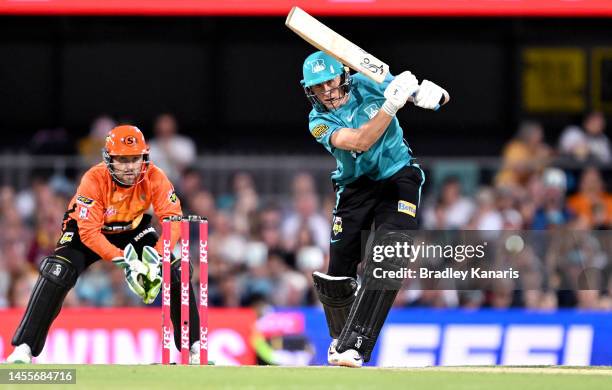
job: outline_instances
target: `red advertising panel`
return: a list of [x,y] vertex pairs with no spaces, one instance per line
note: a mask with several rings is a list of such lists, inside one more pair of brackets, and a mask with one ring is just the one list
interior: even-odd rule
[[244,0],[223,1],[219,0],[46,0],[42,1],[22,0],[0,0],[0,14],[61,15],[238,15],[286,15],[292,6],[299,6],[316,15],[409,16],[607,16],[612,16],[612,1],[604,0],[423,0]]
[[[161,359],[161,312],[159,308],[65,308],[51,327],[44,350],[34,361],[40,363],[103,364],[142,364],[159,363]],[[250,341],[256,319],[255,313],[248,309],[209,309],[209,353],[210,359],[221,365],[242,365],[255,363],[255,356]],[[10,342],[23,313],[21,309],[0,310],[0,361],[4,361],[12,349]],[[171,361],[180,361],[179,353],[174,347]]]

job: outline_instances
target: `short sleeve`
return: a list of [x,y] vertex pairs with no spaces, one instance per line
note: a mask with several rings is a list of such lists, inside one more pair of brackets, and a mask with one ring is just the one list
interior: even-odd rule
[[343,127],[341,124],[335,123],[331,121],[326,118],[319,117],[315,117],[310,120],[309,125],[310,134],[332,154],[335,149],[331,142],[331,135],[336,131]]

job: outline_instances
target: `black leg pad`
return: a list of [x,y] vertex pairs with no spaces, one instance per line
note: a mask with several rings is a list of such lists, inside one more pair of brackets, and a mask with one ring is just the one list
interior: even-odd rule
[[[357,294],[356,299],[351,308],[346,324],[341,333],[336,348],[338,352],[343,352],[349,349],[355,349],[361,354],[365,362],[369,361],[371,354],[388,313],[402,284],[402,279],[381,278],[377,279],[373,277],[375,267],[387,271],[397,271],[408,265],[409,261],[406,257],[389,257],[380,262],[374,262],[371,251],[365,267],[364,280]],[[377,232],[373,245],[395,246],[397,242],[408,242],[411,246],[412,238],[403,232]]]
[[339,337],[348,317],[350,309],[355,299],[355,293],[357,289],[357,284],[354,278],[350,277],[335,277],[319,272],[314,272],[313,275],[314,286],[320,301],[323,305],[328,326],[331,337],[335,339]]
[[69,260],[58,256],[49,256],[42,261],[40,268],[40,274],[35,285],[23,318],[12,340],[12,345],[17,346],[25,342],[31,348],[33,356],[38,356],[43,349],[50,326],[59,313],[63,302],[69,290],[75,285],[78,275],[76,270]]

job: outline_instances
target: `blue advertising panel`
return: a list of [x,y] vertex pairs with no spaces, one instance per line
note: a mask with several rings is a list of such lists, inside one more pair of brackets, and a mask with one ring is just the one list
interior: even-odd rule
[[[612,313],[591,311],[563,310],[550,312],[519,310],[477,310],[396,309],[391,312],[379,338],[371,360],[368,365],[382,366],[411,367],[442,365],[563,365],[575,366],[598,365],[612,365]],[[304,322],[304,334],[314,349],[310,363],[315,365],[326,364],[327,351],[330,341],[323,311],[317,308],[307,308],[298,310],[288,310],[284,313],[302,314]]]

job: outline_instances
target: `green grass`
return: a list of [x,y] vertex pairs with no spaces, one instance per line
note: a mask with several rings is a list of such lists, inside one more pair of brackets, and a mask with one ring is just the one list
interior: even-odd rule
[[[0,365],[1,369],[76,368],[77,385],[44,385],[44,389],[58,388],[71,389],[139,389],[191,390],[204,389],[277,389],[281,390],[296,389],[360,389],[383,390],[397,389],[424,390],[473,390],[477,389],[496,390],[569,390],[612,389],[612,369],[581,367],[572,368],[550,367],[479,367],[404,369],[382,369],[372,368],[354,369],[334,367],[260,367],[170,366],[69,365]],[[0,385],[2,389],[23,389],[33,387],[30,385]]]

